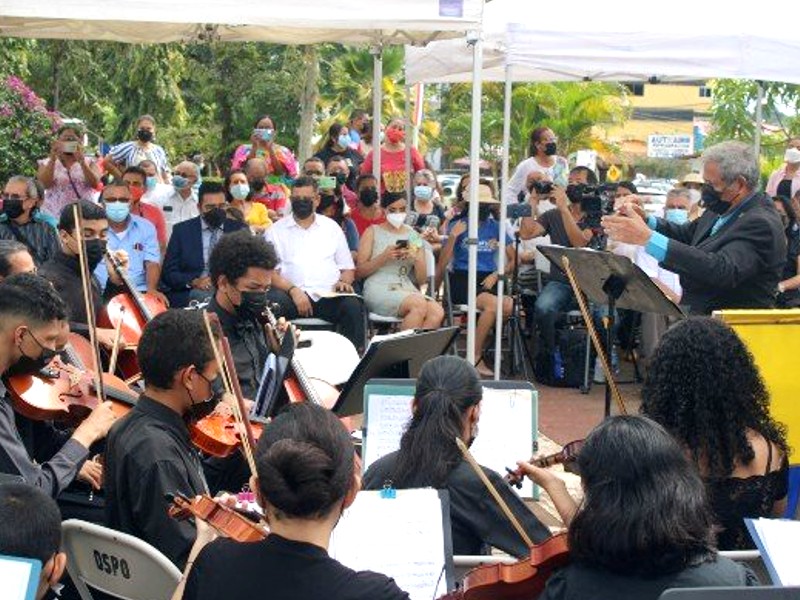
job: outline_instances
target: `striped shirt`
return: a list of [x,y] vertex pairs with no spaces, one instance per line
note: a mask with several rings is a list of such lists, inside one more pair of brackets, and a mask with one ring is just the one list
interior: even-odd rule
[[146,148],[137,141],[128,141],[112,147],[110,151],[110,155],[115,163],[122,164],[124,168],[132,166],[138,166],[143,160],[151,160],[156,166],[159,172],[169,172],[169,167],[166,153],[162,147],[152,143]]

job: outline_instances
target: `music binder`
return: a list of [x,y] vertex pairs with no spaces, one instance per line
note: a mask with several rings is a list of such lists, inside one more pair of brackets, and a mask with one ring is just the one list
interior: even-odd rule
[[3,590],[3,598],[7,600],[36,600],[42,566],[40,560],[4,555],[0,555],[0,580]]
[[760,518],[756,519],[746,518],[745,523],[752,538],[759,550],[761,557],[774,584],[784,586],[800,586],[800,552],[798,552],[798,544],[800,540],[800,522],[791,520]]

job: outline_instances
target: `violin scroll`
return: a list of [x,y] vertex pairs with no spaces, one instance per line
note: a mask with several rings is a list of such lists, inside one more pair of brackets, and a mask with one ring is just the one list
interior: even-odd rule
[[[543,457],[533,458],[529,461],[532,465],[542,468],[546,468],[558,464],[563,464],[566,472],[575,474],[579,474],[577,468],[577,461],[579,454],[585,440],[576,440],[565,445],[560,452],[549,455]],[[507,472],[505,479],[509,484],[517,488],[521,488],[525,473],[520,469],[513,470],[506,467]]]

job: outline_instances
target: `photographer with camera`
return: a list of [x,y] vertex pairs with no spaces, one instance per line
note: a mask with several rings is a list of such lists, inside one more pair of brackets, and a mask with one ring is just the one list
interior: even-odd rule
[[531,175],[538,174],[544,176],[546,180],[562,186],[567,184],[568,163],[566,158],[557,155],[557,139],[555,134],[549,127],[537,127],[531,131],[529,142],[529,157],[519,163],[508,182],[503,193],[507,205],[512,205],[531,183]]

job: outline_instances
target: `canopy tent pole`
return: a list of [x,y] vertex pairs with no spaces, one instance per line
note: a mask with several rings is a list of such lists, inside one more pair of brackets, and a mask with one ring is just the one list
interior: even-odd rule
[[383,44],[380,43],[370,49],[373,56],[374,79],[373,84],[373,105],[372,128],[373,169],[373,173],[378,183],[378,188],[380,191],[382,182],[381,173],[381,144],[382,104],[383,94],[382,90],[383,68],[382,60],[383,56]]
[[413,210],[411,189],[412,191],[412,171],[411,148],[413,142],[412,121],[411,96],[411,88],[406,82],[405,89],[405,128],[404,126],[405,136],[404,161],[406,174],[405,191],[407,203],[407,213]]
[[501,366],[502,332],[503,322],[503,302],[505,265],[506,259],[505,244],[507,225],[507,209],[505,189],[509,179],[510,137],[510,126],[512,99],[512,82],[510,64],[505,64],[505,71],[504,109],[503,126],[503,149],[500,181],[502,188],[499,194],[500,201],[498,263],[498,272],[501,277],[498,279],[497,296],[497,312],[495,328],[495,347],[494,376],[495,380],[500,380]]
[[757,87],[757,95],[755,111],[754,151],[757,161],[760,156],[761,143],[763,119],[764,86],[762,81],[756,81]]
[[477,276],[477,253],[479,216],[478,199],[481,133],[482,68],[483,61],[482,56],[483,50],[480,30],[468,32],[467,37],[467,43],[473,47],[472,111],[470,159],[470,178],[469,201],[468,234],[467,238],[468,250],[468,302],[467,325],[467,340],[466,357],[470,363],[475,364],[479,357],[475,357]]

